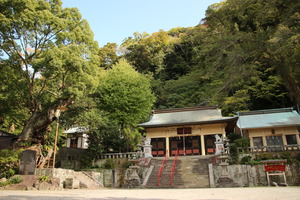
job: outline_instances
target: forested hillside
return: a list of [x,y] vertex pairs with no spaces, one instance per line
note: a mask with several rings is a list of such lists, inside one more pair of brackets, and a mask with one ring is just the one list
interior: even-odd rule
[[[53,148],[56,125],[60,124],[60,128],[67,128],[71,125],[80,125],[88,128],[90,137],[90,148],[99,153],[106,151],[131,151],[139,141],[141,135],[137,124],[148,120],[152,108],[156,109],[208,105],[218,105],[222,110],[224,115],[231,115],[238,111],[286,107],[300,105],[300,2],[293,0],[228,0],[208,7],[205,19],[199,19],[200,23],[196,27],[179,28],[153,33],[134,33],[132,37],[127,37],[120,46],[112,42],[99,48],[87,21],[82,18],[77,8],[63,8],[61,0],[2,0],[0,6],[0,129],[20,136],[17,144],[21,146],[44,145],[44,151]],[[61,143],[66,143],[62,138]]]
[[[206,12],[206,17],[196,27],[180,28],[174,28],[168,31],[160,31],[152,34],[144,33],[136,33],[125,40],[119,49],[119,54],[130,62],[140,73],[153,75],[152,88],[157,97],[155,108],[169,108],[202,105],[219,105],[225,115],[231,114],[235,111],[275,108],[294,106],[300,103],[300,48],[299,44],[300,34],[300,24],[299,1],[289,0],[274,0],[270,1],[262,0],[228,0],[221,3],[211,5]],[[99,50],[102,58],[102,67],[108,67],[118,59],[115,53],[116,45],[108,44]]]

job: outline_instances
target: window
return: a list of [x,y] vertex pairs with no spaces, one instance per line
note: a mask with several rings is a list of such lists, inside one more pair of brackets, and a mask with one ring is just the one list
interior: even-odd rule
[[178,135],[187,134],[191,134],[192,132],[192,128],[190,127],[185,127],[183,128],[177,128],[177,133]]
[[296,135],[286,135],[287,144],[289,145],[293,145],[297,144]]
[[267,145],[270,146],[281,146],[283,145],[282,136],[270,136],[266,137],[267,141]]
[[252,140],[253,138],[253,143],[254,147],[262,147],[263,146],[263,142],[262,137],[253,137]]

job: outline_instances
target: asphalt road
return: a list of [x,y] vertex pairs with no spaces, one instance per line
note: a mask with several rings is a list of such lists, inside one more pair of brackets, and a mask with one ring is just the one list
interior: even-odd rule
[[0,190],[0,200],[58,200],[62,199],[67,200],[300,200],[300,187],[256,187],[254,188],[214,188],[192,189],[109,189],[87,190],[83,189],[73,190],[51,191],[27,191],[5,190]]

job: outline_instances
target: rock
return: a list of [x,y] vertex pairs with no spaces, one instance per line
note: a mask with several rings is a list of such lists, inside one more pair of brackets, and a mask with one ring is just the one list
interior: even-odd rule
[[284,182],[283,183],[279,183],[279,186],[283,186],[284,187],[288,186],[288,184]]
[[6,178],[2,178],[1,177],[0,182],[6,182],[8,180]]
[[276,182],[272,182],[271,185],[277,187],[278,187],[278,184]]
[[58,188],[60,187],[60,179],[58,178],[52,177],[50,183],[51,183],[53,187]]

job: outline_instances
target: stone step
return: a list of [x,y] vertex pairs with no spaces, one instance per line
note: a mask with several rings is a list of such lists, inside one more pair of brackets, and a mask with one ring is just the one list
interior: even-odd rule
[[86,174],[82,172],[75,172],[75,176],[80,182],[80,186],[88,189],[92,189],[101,188],[102,186],[102,185],[90,177]]

